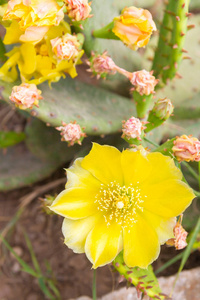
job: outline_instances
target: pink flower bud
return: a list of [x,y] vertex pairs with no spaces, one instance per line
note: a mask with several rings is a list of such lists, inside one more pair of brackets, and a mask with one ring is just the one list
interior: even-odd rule
[[93,16],[89,14],[91,10],[90,3],[88,3],[88,0],[64,0],[64,1],[66,4],[67,12],[69,17],[76,21],[79,21],[84,20],[87,18],[89,18]]
[[22,83],[21,85],[12,87],[12,91],[11,95],[9,98],[15,105],[21,109],[33,108],[33,105],[38,106],[38,101],[43,98],[39,95],[41,95],[41,91],[38,89],[37,88],[35,84]]
[[53,51],[59,59],[64,60],[66,60],[75,59],[78,55],[80,51],[79,50],[80,44],[78,41],[76,36],[74,35],[73,35],[68,34],[68,33],[61,37],[62,38],[58,37],[56,38],[51,40],[52,49]]
[[115,74],[116,72],[116,66],[113,60],[108,56],[106,50],[102,55],[98,54],[92,53],[92,55],[89,62],[87,62],[90,67],[91,68],[87,71],[94,73],[93,74],[97,76],[98,80],[100,77],[105,78],[107,74]]
[[135,139],[141,140],[142,131],[147,127],[144,126],[144,122],[141,122],[138,118],[132,117],[126,121],[123,121],[122,129],[123,133],[122,137],[124,138],[131,139]]
[[83,139],[86,135],[87,134],[83,133],[81,128],[79,124],[76,124],[76,120],[75,122],[66,124],[67,123],[62,122],[62,125],[64,126],[56,127],[57,130],[61,131],[62,141],[67,141],[69,146],[73,146],[76,143],[78,143],[80,146]]
[[152,111],[155,113],[156,117],[160,118],[158,119],[166,120],[170,117],[173,112],[174,106],[172,104],[170,99],[165,98],[163,99],[159,99],[155,104]]
[[173,152],[175,157],[176,157],[179,162],[184,161],[188,161],[186,162],[193,161],[200,161],[200,142],[197,138],[190,136],[182,135],[181,137],[177,137],[175,141],[174,140],[174,145],[172,149]]
[[131,82],[135,87],[131,90],[135,90],[141,95],[149,95],[153,93],[154,93],[154,89],[157,84],[159,80],[155,78],[152,74],[153,74],[153,71],[149,72],[145,70],[141,70],[133,73],[129,73],[129,78]]

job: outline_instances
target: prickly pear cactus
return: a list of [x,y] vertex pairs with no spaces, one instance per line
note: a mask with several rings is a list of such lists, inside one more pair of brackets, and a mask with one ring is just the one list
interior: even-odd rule
[[114,268],[119,272],[121,276],[126,279],[128,284],[132,284],[136,287],[138,295],[139,298],[142,294],[147,295],[152,299],[156,299],[161,300],[168,299],[170,298],[166,295],[161,293],[161,290],[159,286],[158,281],[156,277],[153,272],[153,269],[151,265],[146,269],[141,269],[137,267],[131,268],[127,267],[124,262],[123,257],[123,253],[121,252],[114,261],[113,264]]
[[169,80],[175,77],[175,76],[184,53],[184,48],[185,36],[187,32],[187,25],[189,2],[191,1],[187,0],[173,1],[172,0],[168,2],[164,11],[164,16],[163,21],[160,27],[160,32],[158,45],[155,54],[152,68],[154,71],[154,75],[162,80],[166,84],[168,79]]

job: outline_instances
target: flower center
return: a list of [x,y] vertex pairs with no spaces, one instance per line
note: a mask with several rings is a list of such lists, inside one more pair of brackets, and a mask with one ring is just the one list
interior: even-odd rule
[[[130,184],[128,187],[124,186],[120,186],[117,182],[112,182],[107,185],[101,184],[101,188],[95,198],[95,202],[98,206],[98,210],[103,211],[105,220],[108,226],[112,220],[125,227],[129,226],[137,221],[137,214],[138,210],[142,211],[144,209],[141,205],[144,201],[141,195],[140,187]],[[142,196],[145,197],[147,196]]]

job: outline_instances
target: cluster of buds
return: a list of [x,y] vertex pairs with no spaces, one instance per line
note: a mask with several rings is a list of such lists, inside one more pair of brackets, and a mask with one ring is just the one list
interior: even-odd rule
[[97,79],[101,78],[105,78],[107,74],[113,74],[113,76],[116,72],[116,66],[114,62],[111,58],[111,57],[107,55],[107,51],[104,51],[102,55],[98,54],[96,54],[93,52],[92,51],[90,59],[87,63],[90,67],[91,68],[86,71],[93,73],[94,76],[97,76]]
[[64,36],[60,37],[56,37],[56,38],[51,40],[52,49],[53,51],[60,60],[68,60],[72,59],[73,60],[78,57],[80,51],[81,46],[77,39],[77,36],[66,33]]
[[32,106],[34,105],[38,107],[39,100],[42,99],[41,95],[41,91],[38,89],[37,88],[35,84],[22,83],[21,85],[12,87],[12,91],[11,95],[9,98],[15,105],[21,109],[26,109],[34,107]]
[[175,238],[169,239],[166,244],[170,246],[176,246],[174,247],[178,250],[180,250],[186,247],[187,245],[186,239],[188,234],[184,229],[181,224],[182,222],[182,214],[180,218],[178,221],[175,226],[173,230]]
[[155,86],[156,86],[159,80],[154,78],[153,73],[153,71],[149,72],[145,70],[140,70],[142,71],[132,72],[134,73],[129,73],[128,77],[130,81],[134,86],[134,88],[132,88],[132,91],[137,91],[141,96],[145,95],[149,95],[154,93]]
[[144,131],[143,131],[146,127],[143,125],[147,122],[141,122],[138,118],[132,117],[126,121],[122,121],[123,125],[122,126],[122,133],[123,131],[122,137],[130,143],[134,144],[135,142],[137,145],[137,141],[141,141],[144,135]]
[[183,135],[179,137],[177,137],[174,141],[174,145],[172,149],[174,155],[179,162],[183,161],[187,161],[187,162],[191,161],[195,161],[199,162],[200,160],[200,142],[197,138],[190,136]]
[[171,116],[173,112],[174,108],[170,99],[164,98],[165,99],[160,99],[155,103],[153,108],[150,112],[148,118],[148,124],[146,130],[146,132],[148,132],[153,129],[159,126]]
[[81,21],[86,19],[92,17],[92,15],[90,15],[91,9],[90,5],[92,4],[87,2],[89,1],[87,0],[64,0],[67,9],[67,13],[70,18],[75,21]]
[[86,135],[82,130],[80,126],[78,123],[77,125],[75,120],[72,124],[72,122],[67,124],[63,122],[62,121],[62,126],[58,127],[55,128],[60,131],[61,131],[62,141],[67,141],[69,146],[73,146],[76,143],[80,145],[84,137],[86,137]]
[[143,47],[146,46],[152,33],[152,32],[156,30],[156,26],[152,18],[152,16],[150,12],[141,8],[137,8],[133,6],[129,7],[127,7],[123,9],[121,15],[118,17],[114,18],[114,26],[112,30],[116,36],[120,38],[124,43],[125,45],[134,50],[135,50],[139,47]]

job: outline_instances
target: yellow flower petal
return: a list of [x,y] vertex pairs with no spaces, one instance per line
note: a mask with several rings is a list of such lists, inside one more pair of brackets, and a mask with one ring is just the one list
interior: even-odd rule
[[124,260],[128,267],[132,267],[136,266],[142,268],[147,268],[149,264],[150,264],[158,257],[160,250],[160,246],[157,234],[153,228],[138,214],[137,217],[137,222],[131,226],[123,228],[124,244]]
[[22,44],[22,46],[20,48],[21,55],[23,56],[23,61],[20,65],[19,63],[19,67],[23,74],[26,73],[26,74],[30,74],[34,72],[36,68],[36,53],[34,45],[30,43],[25,43],[27,44]]
[[120,151],[115,148],[111,146],[102,146],[98,144],[94,143],[92,149],[89,154],[83,160],[81,165],[100,181],[105,184],[108,184],[114,181],[115,181],[120,184],[123,184],[123,177],[120,160],[121,160],[121,155]]
[[65,217],[72,219],[79,219],[87,217],[93,214],[98,212],[97,207],[95,203],[95,197],[97,193],[96,188],[92,189],[88,188],[87,189],[81,188],[70,188],[66,190],[65,190],[58,195],[58,196],[51,206],[50,209],[55,212]]
[[93,268],[97,268],[97,267],[105,265],[113,261],[114,259],[122,249],[122,237],[121,226],[115,222],[110,222],[112,223],[108,226],[106,222],[101,217],[101,219],[91,232],[89,234],[87,237],[85,247],[85,251],[86,255],[88,258],[93,264]]
[[159,239],[160,244],[164,244],[167,240],[174,237],[173,229],[176,223],[176,218],[174,217],[175,218],[166,219],[161,216],[154,214],[156,213],[151,213],[151,212],[144,209],[142,215],[145,220],[153,227],[157,234]]
[[176,167],[174,162],[172,158],[165,156],[160,153],[156,152],[152,153],[147,154],[147,158],[150,163],[153,167],[151,170],[150,175],[148,179],[148,185],[160,182],[165,180],[174,179],[181,180],[183,176],[180,170]]
[[96,214],[89,217],[83,219],[77,220],[73,220],[65,218],[63,222],[62,229],[63,234],[65,238],[64,243],[71,249],[76,253],[84,253],[85,251],[85,242],[88,235],[91,230],[92,230],[99,220],[100,216],[100,214]]
[[13,21],[10,26],[6,28],[6,33],[3,41],[5,45],[12,44],[20,42],[19,41],[20,36],[24,33],[20,29],[17,21]]
[[189,205],[195,196],[191,189],[183,182],[179,180],[168,180],[149,185],[145,185],[141,186],[142,193],[144,201],[143,207],[148,210],[166,218],[169,218],[177,216],[183,212]]
[[136,151],[136,152],[130,150],[126,150],[122,152],[121,157],[121,162],[124,178],[124,184],[127,186],[132,183],[135,186],[138,182],[141,183],[146,179],[149,179],[149,175],[153,167],[148,160],[146,156],[142,155],[140,151]]
[[77,159],[76,159],[73,165],[68,169],[67,170],[67,181],[66,188],[77,187],[82,187],[86,188],[90,187],[90,186],[94,188],[94,187],[98,190],[100,187],[101,182],[94,177],[90,172],[82,168],[81,164],[83,159],[84,158],[79,158]]

